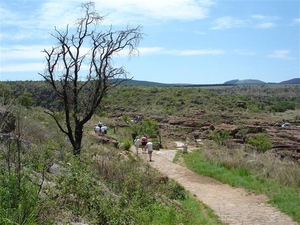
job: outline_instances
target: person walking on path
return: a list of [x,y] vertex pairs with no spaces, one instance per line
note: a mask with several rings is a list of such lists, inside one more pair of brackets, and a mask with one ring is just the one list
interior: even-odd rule
[[141,138],[142,148],[142,153],[144,153],[145,152],[146,154],[146,147],[147,141],[147,137],[145,135]]
[[147,150],[149,157],[149,162],[152,162],[152,158],[153,146],[152,142],[149,140],[146,145],[145,148]]
[[136,154],[138,154],[139,147],[140,143],[140,138],[139,140],[138,136],[136,136],[134,142],[134,143],[136,150]]

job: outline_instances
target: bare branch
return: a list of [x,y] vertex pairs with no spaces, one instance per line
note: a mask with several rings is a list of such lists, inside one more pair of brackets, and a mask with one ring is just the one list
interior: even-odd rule
[[[115,87],[125,80],[128,80],[127,73],[123,67],[114,67],[113,62],[113,57],[123,51],[128,51],[128,58],[137,52],[137,47],[143,36],[141,32],[141,26],[134,28],[126,27],[126,30],[114,31],[111,26],[109,30],[104,32],[98,31],[100,22],[104,20],[105,16],[101,16],[95,11],[95,7],[93,2],[82,4],[83,17],[77,19],[75,23],[76,27],[75,32],[71,33],[68,25],[63,33],[55,28],[55,33],[50,35],[58,42],[56,46],[49,50],[44,50],[46,62],[46,66],[44,74],[40,74],[49,85],[51,85],[57,95],[63,109],[64,121],[64,127],[54,113],[48,113],[55,121],[57,125],[63,133],[67,135],[73,147],[73,154],[80,154],[81,143],[83,132],[83,126],[92,116],[99,106],[102,100],[109,90]],[[89,48],[89,52],[83,50]],[[84,73],[84,79],[80,79]]]

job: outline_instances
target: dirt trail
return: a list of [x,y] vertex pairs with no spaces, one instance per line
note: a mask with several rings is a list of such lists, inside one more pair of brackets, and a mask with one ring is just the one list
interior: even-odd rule
[[[173,158],[178,150],[161,150],[153,152],[153,162],[148,163],[162,173],[175,180],[178,182],[194,195],[202,202],[211,208],[221,219],[223,223],[234,225],[267,225],[265,224],[274,225],[297,225],[298,223],[293,221],[290,217],[281,212],[267,203],[268,199],[265,195],[258,195],[250,194],[242,188],[235,188],[208,177],[202,176],[180,165],[172,163]],[[141,154],[141,148],[139,151],[139,156],[145,160],[148,160],[148,154]],[[176,145],[180,145],[179,141]]]

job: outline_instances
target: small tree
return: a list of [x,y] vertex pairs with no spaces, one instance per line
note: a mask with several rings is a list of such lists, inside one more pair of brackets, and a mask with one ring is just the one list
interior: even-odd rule
[[141,126],[140,130],[141,128],[140,132],[143,134],[149,135],[154,134],[158,134],[159,130],[159,127],[157,121],[148,117],[146,117],[142,122]]
[[260,133],[262,134],[259,134],[255,137],[249,137],[249,138],[247,142],[249,144],[256,147],[259,152],[265,152],[270,149],[272,148],[272,143],[266,134]]
[[8,84],[0,82],[0,97],[1,103],[0,101],[0,106],[3,105],[5,105],[9,103],[9,99],[11,99],[13,94],[13,92],[12,88]]
[[63,110],[63,119],[61,119],[61,114],[53,111],[46,111],[55,121],[57,125],[63,133],[67,135],[72,145],[74,155],[80,154],[83,134],[83,126],[93,115],[109,90],[117,86],[123,81],[128,80],[127,73],[122,66],[118,68],[113,67],[113,56],[124,50],[128,50],[129,57],[136,52],[139,42],[143,36],[140,26],[132,29],[128,27],[124,30],[118,31],[113,31],[111,26],[106,32],[98,32],[99,24],[104,18],[95,11],[94,3],[90,2],[82,5],[84,12],[84,16],[76,21],[76,28],[73,35],[67,25],[65,32],[60,32],[55,27],[55,34],[51,35],[58,41],[58,45],[49,50],[44,50],[46,61],[46,68],[44,74],[40,74],[46,82],[50,84],[60,100]]
[[217,144],[221,146],[226,144],[226,142],[230,137],[230,132],[227,130],[214,130],[213,132],[212,130],[208,136],[208,139],[214,140]]
[[19,96],[18,100],[19,104],[28,108],[32,106],[33,104],[33,97],[32,93],[28,92],[25,91],[21,96]]

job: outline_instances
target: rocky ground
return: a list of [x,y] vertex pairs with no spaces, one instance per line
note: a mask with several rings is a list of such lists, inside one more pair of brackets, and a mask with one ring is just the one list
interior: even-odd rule
[[278,119],[270,119],[265,115],[260,115],[254,118],[245,117],[239,116],[238,121],[229,116],[223,116],[222,121],[215,122],[203,119],[203,116],[195,114],[194,116],[184,118],[171,116],[167,118],[157,117],[153,117],[153,119],[157,120],[159,124],[161,137],[163,144],[167,144],[167,140],[178,140],[189,143],[189,145],[196,144],[198,140],[205,140],[211,131],[215,130],[220,131],[225,130],[230,133],[230,138],[227,142],[229,147],[245,143],[249,137],[253,137],[261,133],[266,133],[273,145],[271,150],[268,150],[273,153],[275,157],[284,158],[288,158],[292,160],[300,162],[300,121],[290,121],[290,126],[282,127],[282,122]]

